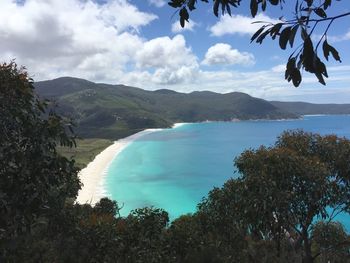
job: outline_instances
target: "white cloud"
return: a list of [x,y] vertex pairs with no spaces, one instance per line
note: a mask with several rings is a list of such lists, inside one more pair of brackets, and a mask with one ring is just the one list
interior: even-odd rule
[[[241,91],[256,96],[271,99],[301,98],[301,100],[316,100],[324,91],[324,100],[338,98],[338,102],[350,101],[350,93],[348,85],[350,81],[350,65],[328,67],[330,77],[327,81],[327,87],[321,87],[314,76],[304,72],[302,87],[295,89],[285,81],[281,66],[264,71],[252,72],[230,71],[226,70],[208,71],[201,69],[197,58],[182,35],[171,37],[160,37],[148,40],[143,38],[140,31],[158,17],[153,14],[143,12],[126,0],[110,0],[102,6],[91,0],[27,0],[19,6],[12,0],[0,0],[0,56],[4,61],[15,58],[18,65],[25,65],[36,81],[64,76],[75,76],[98,82],[119,83],[149,89],[169,88],[180,91],[207,90],[222,92]],[[202,63],[213,64],[248,64],[254,62],[253,54],[238,51],[227,44],[220,48],[213,46]],[[238,24],[227,24],[225,29],[219,27],[228,16],[224,16],[212,30],[213,35],[254,33],[255,28],[241,16],[236,16]],[[257,19],[266,20],[258,16]]]
[[264,14],[259,14],[254,18],[246,16],[240,15],[225,16],[221,16],[219,21],[216,24],[209,28],[209,30],[213,36],[221,36],[229,34],[238,34],[242,35],[249,34],[253,34],[264,24],[258,23],[252,23],[258,21],[263,21],[269,23],[278,23],[278,20],[269,17]]
[[150,4],[155,6],[159,8],[164,6],[166,3],[166,1],[164,0],[148,0],[148,1]]
[[[350,28],[345,34],[341,35],[327,35],[327,41],[330,43],[334,43],[339,42],[346,41],[350,40]],[[315,41],[319,41],[323,35],[324,34],[313,34],[313,38]]]
[[197,58],[192,52],[190,48],[186,47],[186,43],[185,38],[181,35],[177,35],[173,38],[165,37],[161,37],[153,39],[144,43],[143,47],[137,51],[136,55],[137,67],[140,68],[167,68],[174,69],[183,66],[190,66],[197,65]]
[[[199,69],[197,58],[192,52],[190,48],[186,46],[185,38],[181,35],[177,35],[172,38],[166,37],[161,37],[146,41],[136,53],[135,57],[136,67],[141,70],[143,70],[142,74],[128,74],[125,79],[128,83],[134,81],[137,83],[143,83],[168,84],[170,85],[182,83],[187,83],[194,80]],[[146,70],[150,71],[147,73],[144,71]]]
[[330,77],[327,81],[327,86],[325,87],[319,84],[316,77],[311,74],[304,72],[303,77],[303,82],[299,88],[295,88],[284,79],[284,72],[276,72],[272,70],[264,70],[252,72],[232,71],[200,71],[197,78],[198,82],[186,87],[186,89],[201,90],[209,90],[224,93],[236,91],[247,93],[253,96],[270,100],[295,100],[325,103],[333,102],[338,103],[349,103],[350,99],[350,92],[348,84],[350,81],[350,65],[344,66],[329,67]]
[[284,64],[280,64],[276,66],[275,66],[271,69],[273,73],[274,72],[278,73],[285,72],[286,68],[286,65]]
[[197,23],[190,19],[189,18],[189,22],[186,22],[184,28],[182,28],[179,22],[180,21],[176,21],[172,24],[171,29],[173,33],[179,33],[185,31],[193,31],[195,27],[199,26],[198,25]]
[[152,77],[152,81],[157,84],[175,84],[186,83],[190,83],[195,79],[198,74],[198,68],[195,66],[182,66],[174,71],[173,69],[167,68],[158,69],[154,74]]
[[229,44],[222,43],[218,43],[213,46],[209,48],[205,55],[205,59],[202,62],[202,64],[207,65],[242,65],[247,66],[255,64],[255,59],[253,54],[246,52],[241,52],[237,49],[233,49]]
[[42,79],[67,75],[85,77],[94,80],[94,76],[112,76],[117,72],[122,70],[128,63],[134,59],[135,50],[138,50],[144,41],[138,34],[140,28],[147,25],[157,17],[152,14],[142,12],[125,0],[110,1],[105,4],[100,5],[92,1],[66,0],[52,0],[48,1],[36,0],[27,0],[21,5],[17,5],[13,0],[2,0],[0,11],[0,56],[4,59],[16,58],[17,62],[26,66],[36,79]]
[[146,70],[134,71],[123,74],[119,80],[122,83],[127,85],[136,86],[149,89],[157,89],[165,87],[168,87],[175,90],[183,90],[185,86],[183,85],[186,84],[191,85],[197,81],[200,71],[197,64],[192,66],[180,66],[179,68],[173,69],[166,67],[157,69],[152,73]]

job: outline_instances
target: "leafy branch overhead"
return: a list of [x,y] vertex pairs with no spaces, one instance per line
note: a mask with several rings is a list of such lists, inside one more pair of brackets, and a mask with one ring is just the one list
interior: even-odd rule
[[[331,55],[335,61],[341,62],[340,56],[336,48],[331,45],[327,40],[327,35],[330,28],[334,21],[343,17],[350,16],[350,12],[343,13],[332,17],[328,17],[327,12],[335,0],[296,0],[292,19],[286,20],[282,16],[277,24],[260,21],[254,23],[262,23],[262,26],[251,36],[251,41],[261,44],[268,35],[273,40],[278,39],[279,46],[282,50],[286,50],[288,46],[294,49],[286,62],[285,78],[288,82],[292,82],[295,87],[298,87],[302,81],[302,72],[306,71],[315,75],[315,76],[321,84],[326,85],[325,78],[328,78],[327,67],[320,57],[323,55],[324,59],[328,61]],[[168,4],[179,11],[180,23],[183,28],[186,22],[189,22],[189,12],[194,11],[199,1],[196,0],[171,0]],[[223,15],[227,14],[232,16],[232,8],[237,8],[243,0],[213,0],[213,14],[218,17],[220,13]],[[259,10],[265,11],[268,5],[279,6],[283,7],[285,0],[250,0],[250,9],[252,17],[256,16]],[[316,28],[322,24],[327,26],[318,40],[314,33]],[[296,46],[294,41],[299,38],[300,44]],[[199,0],[208,3],[208,0]]]

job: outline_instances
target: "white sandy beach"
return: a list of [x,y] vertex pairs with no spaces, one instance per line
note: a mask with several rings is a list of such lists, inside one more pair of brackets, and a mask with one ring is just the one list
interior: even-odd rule
[[109,166],[113,159],[124,149],[132,142],[137,139],[146,134],[156,131],[161,129],[147,129],[145,130],[114,142],[113,144],[108,147],[95,157],[95,159],[87,165],[87,167],[81,170],[78,175],[83,185],[81,190],[79,191],[78,196],[76,201],[81,204],[89,203],[93,205],[98,202],[101,198],[107,196],[103,186],[104,180],[103,180],[107,172]]

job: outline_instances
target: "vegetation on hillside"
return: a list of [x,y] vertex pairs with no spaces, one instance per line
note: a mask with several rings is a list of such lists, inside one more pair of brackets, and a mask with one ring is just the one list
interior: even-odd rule
[[271,101],[270,103],[279,108],[289,112],[293,112],[293,113],[302,115],[323,114],[329,115],[334,114],[350,114],[350,104],[315,104],[303,102],[285,102]]
[[41,101],[35,95],[32,82],[24,70],[18,69],[14,63],[0,65],[0,116],[1,120],[0,171],[0,262],[102,262],[139,263],[172,262],[176,263],[231,262],[301,262],[305,263],[350,262],[350,238],[340,223],[335,222],[335,216],[340,212],[350,214],[350,141],[336,136],[322,136],[301,131],[289,131],[281,135],[274,146],[245,151],[235,161],[241,176],[226,182],[222,188],[215,188],[202,200],[194,214],[184,215],[170,223],[167,212],[159,208],[147,207],[134,210],[126,217],[120,217],[118,203],[103,197],[93,208],[90,204],[80,205],[73,202],[79,188],[79,182],[74,162],[57,154],[57,145],[74,147],[74,137],[70,130],[70,123],[52,111],[47,112],[48,102]]
[[75,160],[75,166],[80,169],[84,168],[89,162],[93,161],[96,155],[97,155],[106,148],[114,142],[104,139],[76,139],[76,147],[57,147],[58,152],[63,156],[70,160]]
[[81,79],[65,77],[53,80],[35,83],[36,90],[41,97],[53,99],[58,103],[58,112],[75,120],[77,134],[84,138],[92,138],[119,139],[148,128],[166,128],[177,122],[199,122],[208,120],[215,121],[229,121],[239,119],[279,119],[296,118],[304,114],[350,114],[350,108],[349,104],[339,105],[284,102],[270,102],[252,97],[246,94],[237,92],[222,94],[206,91],[186,94],[164,89],[155,91],[149,91],[121,85],[98,84]]
[[83,137],[116,139],[127,136],[146,128],[162,128],[171,127],[174,122],[199,122],[208,120],[227,121],[234,119],[269,119],[298,118],[296,114],[284,111],[261,99],[254,98],[246,94],[236,92],[225,94],[220,94],[206,91],[202,92],[182,93],[166,90],[149,91],[121,85],[98,84],[84,80],[65,77],[54,80],[34,83],[39,96],[56,100],[59,105],[59,112],[73,118],[77,125],[77,133]]

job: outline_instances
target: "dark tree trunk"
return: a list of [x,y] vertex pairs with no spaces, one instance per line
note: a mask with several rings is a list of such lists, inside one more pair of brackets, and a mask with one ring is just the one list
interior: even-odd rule
[[309,239],[309,236],[307,230],[303,229],[302,233],[303,235],[303,250],[304,250],[302,262],[305,263],[313,263],[314,261],[314,259],[312,255],[311,247],[311,243]]

